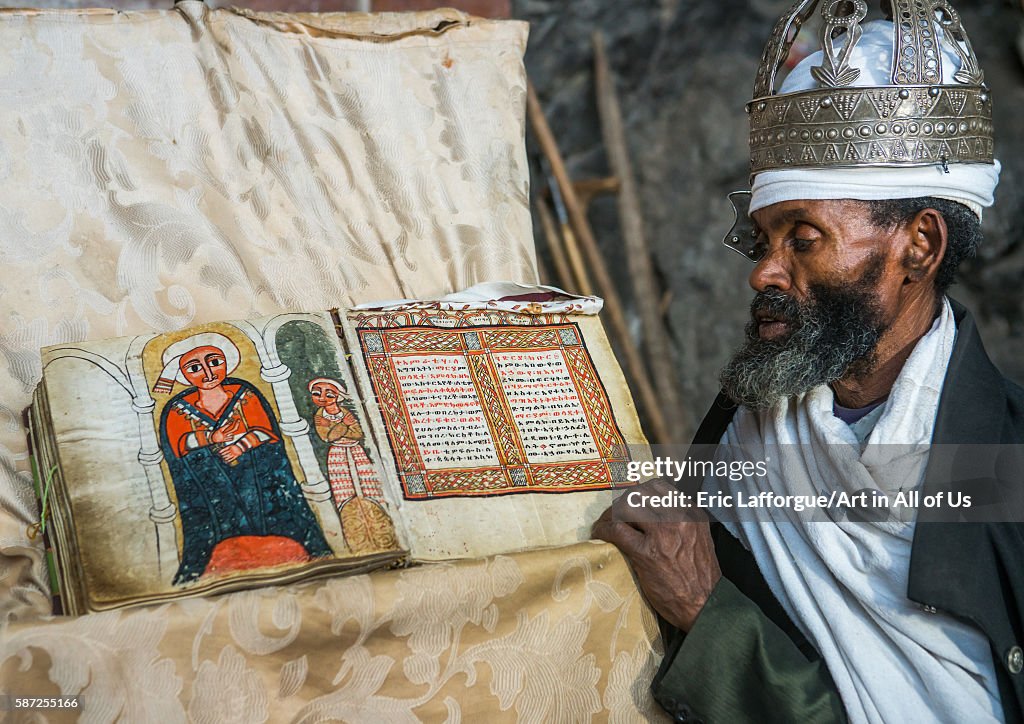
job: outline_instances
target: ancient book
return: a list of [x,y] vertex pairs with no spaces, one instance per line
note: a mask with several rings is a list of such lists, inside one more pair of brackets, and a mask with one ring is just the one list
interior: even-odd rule
[[52,547],[53,579],[65,612],[74,614],[407,563],[482,556],[587,540],[591,524],[627,481],[628,463],[646,446],[627,387],[589,300],[541,291],[499,300],[459,297],[463,301],[411,302],[208,324],[180,331],[56,346],[42,350],[44,373],[28,414],[34,467],[42,505],[41,525]]

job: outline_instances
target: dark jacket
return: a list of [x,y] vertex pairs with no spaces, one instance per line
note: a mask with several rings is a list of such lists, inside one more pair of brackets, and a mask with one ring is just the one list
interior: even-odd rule
[[[760,573],[752,555],[720,525],[711,528],[723,577],[687,635],[662,621],[666,655],[652,685],[655,699],[680,722],[801,722],[846,720],[842,704],[824,662],[777,602]],[[907,596],[929,614],[940,610],[973,624],[989,638],[1006,722],[1024,722],[1024,569],[1024,524],[1012,522],[953,522],[933,519],[922,509],[913,539]],[[950,489],[948,469],[959,470],[954,488],[970,492],[977,502],[975,515],[991,518],[993,508],[1009,511],[1004,519],[1019,520],[1024,504],[1024,456],[1024,390],[998,373],[985,352],[972,317],[962,306],[952,303],[958,331],[938,409],[932,443],[950,447],[932,448],[921,496]],[[700,426],[693,443],[717,445],[738,408],[721,394]]]

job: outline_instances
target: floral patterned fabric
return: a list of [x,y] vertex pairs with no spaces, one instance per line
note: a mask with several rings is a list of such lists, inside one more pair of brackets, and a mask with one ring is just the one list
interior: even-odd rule
[[490,720],[553,721],[647,719],[656,633],[621,557],[603,544],[409,569],[73,618],[51,617],[42,550],[26,533],[37,516],[21,415],[41,374],[40,346],[183,327],[204,322],[399,298],[435,297],[486,280],[536,281],[524,143],[524,23],[479,20],[448,10],[404,15],[284,15],[210,9],[196,0],[185,0],[169,11],[0,11],[0,628],[0,691],[13,695],[81,695],[81,721],[345,721]]
[[175,603],[9,627],[0,649],[3,691],[40,696],[79,695],[81,721],[252,723],[270,721],[416,722],[421,721],[623,722],[660,720],[647,688],[658,662],[651,645],[656,625],[618,553],[608,544],[584,543],[573,547],[379,573]]
[[450,10],[408,15],[262,15],[210,9],[196,0],[186,0],[168,11],[134,13],[59,11],[0,11],[0,355],[0,585],[13,593],[0,599],[0,618],[35,615],[48,610],[41,559],[24,532],[36,516],[21,415],[41,374],[39,347],[58,343],[174,329],[215,320],[263,316],[282,310],[311,311],[381,299],[440,295],[487,279],[535,280],[523,128],[525,24],[478,20]]

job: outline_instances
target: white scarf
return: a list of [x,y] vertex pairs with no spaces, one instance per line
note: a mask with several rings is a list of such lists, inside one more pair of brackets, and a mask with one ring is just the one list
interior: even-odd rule
[[[980,632],[942,613],[928,613],[906,598],[914,521],[850,522],[842,512],[833,510],[811,522],[807,513],[783,508],[769,522],[746,520],[725,525],[751,550],[774,596],[823,657],[852,722],[1001,721],[1002,714],[988,641]],[[896,381],[878,421],[862,447],[848,425],[834,415],[832,389],[824,385],[758,413],[741,407],[722,439],[722,456],[754,460],[758,452],[771,458],[767,479],[749,477],[735,483],[709,477],[704,488],[752,496],[766,488],[783,495],[826,495],[835,489],[854,493],[868,487],[890,493],[918,488],[923,480],[940,395],[957,330],[948,301],[930,331],[919,341]]]

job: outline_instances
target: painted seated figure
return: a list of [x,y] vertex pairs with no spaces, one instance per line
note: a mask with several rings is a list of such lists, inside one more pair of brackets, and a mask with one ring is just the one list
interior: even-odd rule
[[162,355],[164,368],[153,392],[171,393],[176,382],[191,385],[167,402],[160,419],[160,442],[173,482],[182,525],[182,553],[174,584],[187,583],[202,576],[300,562],[333,555],[292,471],[274,412],[264,395],[248,381],[227,376],[237,367],[241,356],[233,341],[218,333],[200,333],[170,345]]

